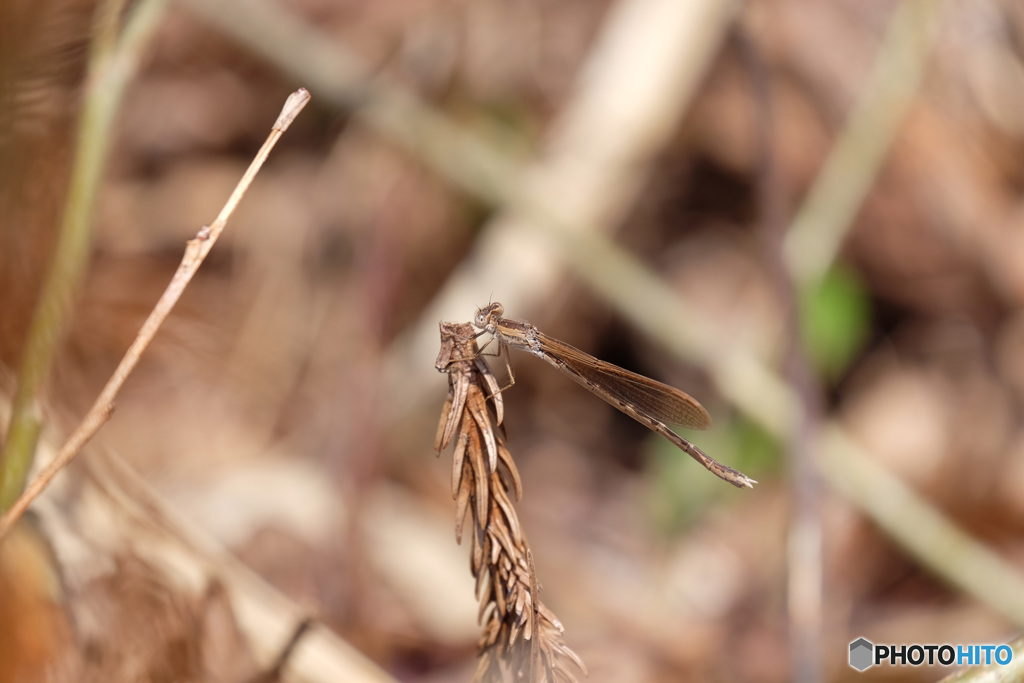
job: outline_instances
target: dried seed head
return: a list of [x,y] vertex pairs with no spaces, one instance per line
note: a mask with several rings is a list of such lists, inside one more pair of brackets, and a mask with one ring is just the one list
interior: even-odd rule
[[[434,445],[440,451],[458,434],[453,461],[452,489],[456,502],[456,538],[461,543],[467,511],[472,525],[470,556],[483,631],[479,644],[481,657],[474,681],[502,680],[504,671],[516,680],[577,681],[575,671],[587,672],[578,656],[564,643],[562,623],[539,599],[539,586],[529,546],[511,501],[522,496],[521,480],[499,425],[504,417],[497,383],[480,356],[471,324],[440,323],[442,345],[435,366],[449,376],[449,390]],[[477,312],[477,327],[490,316],[501,317],[502,305],[493,304]]]

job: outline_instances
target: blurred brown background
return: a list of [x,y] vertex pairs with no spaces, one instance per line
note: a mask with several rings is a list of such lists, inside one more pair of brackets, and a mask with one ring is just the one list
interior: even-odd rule
[[[706,405],[716,425],[686,438],[761,482],[738,492],[536,359],[513,351],[516,386],[505,393],[507,440],[525,481],[519,516],[531,540],[544,595],[595,681],[937,680],[947,669],[876,667],[861,675],[847,666],[847,645],[860,635],[878,643],[1002,643],[1019,636],[1024,617],[1011,591],[1024,585],[1024,307],[1024,9],[1011,0],[933,2],[757,0],[748,3],[560,0],[282,1],[204,3],[170,2],[124,96],[95,213],[93,253],[45,398],[51,451],[91,404],[177,266],[186,240],[216,216],[291,91],[306,85],[314,101],[288,131],[117,403],[116,414],[40,507],[36,538],[0,582],[0,681],[45,680],[260,680],[274,662],[251,644],[251,625],[221,581],[185,580],[132,541],[155,513],[143,504],[126,531],[118,513],[87,515],[91,486],[116,499],[109,476],[86,465],[117,454],[178,514],[399,681],[468,681],[479,635],[466,549],[454,544],[447,453],[432,457],[432,440],[448,379],[434,371],[438,319],[465,321],[489,301],[596,356],[681,387]],[[0,8],[0,365],[8,399],[63,207],[96,4],[91,0],[12,0]],[[901,537],[925,528],[904,493],[975,539],[969,547],[940,536],[911,548]],[[839,425],[857,447],[858,479],[817,440]],[[993,588],[1006,578],[1006,604],[971,589],[971,580]],[[811,248],[822,234],[834,236],[839,253],[817,258]],[[316,680],[315,676],[284,667],[285,680]],[[688,307],[666,309],[652,290]]]

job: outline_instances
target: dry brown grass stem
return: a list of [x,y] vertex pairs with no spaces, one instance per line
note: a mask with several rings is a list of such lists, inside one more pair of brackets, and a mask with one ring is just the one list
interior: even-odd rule
[[279,138],[309,101],[310,95],[303,87],[289,96],[268,137],[212,225],[202,227],[194,238],[188,241],[182,260],[174,276],[106,385],[76,430],[61,448],[57,455],[29,484],[23,493],[0,520],[0,540],[5,535],[33,501],[42,493],[57,474],[67,466],[112,414],[116,397],[148,346],[224,229],[228,221]]
[[476,593],[480,606],[479,619],[483,624],[483,634],[479,643],[480,659],[474,681],[501,681],[507,674],[520,681],[576,681],[576,671],[587,672],[581,659],[564,643],[564,629],[555,615],[542,603],[532,554],[509,494],[520,500],[523,491],[517,468],[504,441],[503,404],[497,381],[480,355],[471,323],[440,323],[441,345],[435,368],[449,375],[449,392],[438,427],[434,448],[438,453],[455,440],[452,475],[452,492],[456,502],[456,539],[461,543],[467,510],[471,516],[471,570],[476,580]]

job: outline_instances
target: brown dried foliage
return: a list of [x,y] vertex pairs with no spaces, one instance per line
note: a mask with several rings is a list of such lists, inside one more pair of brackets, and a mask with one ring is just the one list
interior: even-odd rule
[[576,670],[586,672],[583,662],[563,641],[564,629],[555,615],[541,602],[532,554],[509,495],[513,492],[517,501],[522,495],[521,482],[514,461],[504,442],[503,404],[497,381],[479,354],[474,329],[469,323],[440,323],[441,347],[435,366],[449,376],[449,392],[436,434],[435,450],[439,453],[455,439],[451,487],[456,503],[456,539],[461,543],[467,509],[472,517],[471,571],[476,579],[476,592],[484,629],[479,645],[480,659],[474,681],[503,680],[506,671],[516,680],[538,681],[576,681]]

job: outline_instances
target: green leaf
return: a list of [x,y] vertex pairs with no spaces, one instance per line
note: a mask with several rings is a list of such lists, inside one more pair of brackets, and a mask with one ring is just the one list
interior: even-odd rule
[[829,380],[835,380],[846,370],[854,356],[863,346],[870,328],[870,305],[865,289],[852,270],[837,265],[815,286],[802,292],[800,298],[802,335],[805,347],[815,367],[822,376]]

